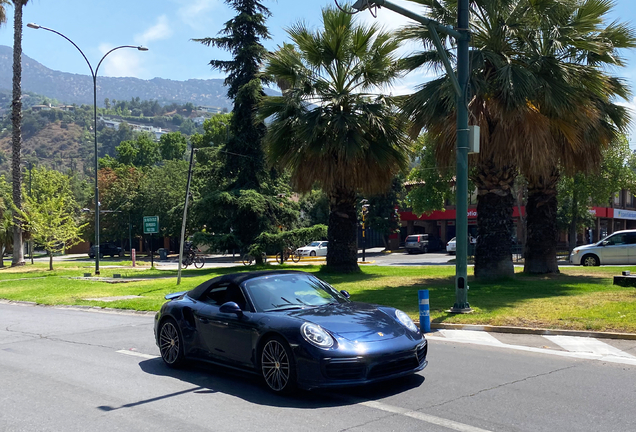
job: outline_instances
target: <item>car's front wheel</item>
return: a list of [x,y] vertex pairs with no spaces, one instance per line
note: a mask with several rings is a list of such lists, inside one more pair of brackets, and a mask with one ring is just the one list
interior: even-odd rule
[[600,264],[599,260],[596,256],[592,255],[585,255],[581,261],[582,266],[599,266]]
[[316,251],[311,251],[310,254],[310,256],[315,257],[316,255]]
[[169,367],[178,367],[183,363],[184,359],[182,341],[176,322],[172,319],[168,319],[162,323],[159,333],[159,342],[160,352],[163,360]]
[[271,390],[278,393],[289,393],[295,390],[296,386],[296,369],[292,353],[286,341],[278,336],[274,336],[265,343],[261,351],[260,362],[262,375],[266,383]]

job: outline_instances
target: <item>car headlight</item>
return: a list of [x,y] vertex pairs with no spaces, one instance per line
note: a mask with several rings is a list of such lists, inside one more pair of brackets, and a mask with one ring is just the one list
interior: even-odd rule
[[320,348],[330,348],[334,343],[333,339],[321,326],[314,324],[305,322],[301,327],[301,333],[304,339],[310,343]]
[[409,316],[404,312],[396,309],[395,314],[398,321],[408,329],[413,332],[417,332],[418,331],[417,327]]
[[580,251],[575,249],[572,251],[572,255],[575,255],[579,253]]

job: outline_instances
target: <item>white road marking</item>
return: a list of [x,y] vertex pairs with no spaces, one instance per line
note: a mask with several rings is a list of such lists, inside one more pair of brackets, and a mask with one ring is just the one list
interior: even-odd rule
[[[364,401],[357,404],[375,409],[406,416],[412,418],[460,432],[492,432],[487,430],[475,427],[450,420],[430,415],[416,411],[413,411],[375,401]],[[118,350],[117,353],[149,359],[159,358],[157,356],[151,355],[129,350]]]
[[423,413],[385,404],[377,401],[365,401],[358,404],[368,407],[409,417],[429,423],[444,427],[453,430],[461,432],[490,432],[490,431],[450,420],[430,415]]
[[118,350],[117,353],[123,354],[131,356],[139,357],[147,359],[154,359],[159,357],[160,356],[151,355],[129,350]]
[[578,337],[558,335],[546,335],[545,338],[555,343],[565,349],[571,352],[581,352],[592,353],[604,356],[614,356],[635,359],[636,357],[619,349],[594,338],[584,337]]
[[462,343],[468,343],[472,344],[517,350],[571,358],[576,358],[609,362],[636,366],[636,358],[632,358],[623,356],[611,355],[602,355],[597,353],[560,351],[555,350],[515,345],[504,344],[498,340],[496,343],[467,338],[463,339],[450,339],[440,336],[425,335],[428,340],[435,341]]
[[493,345],[505,345],[493,336],[486,332],[476,331],[454,330],[442,329],[438,331],[446,337],[444,338],[456,341],[468,342],[485,343]]

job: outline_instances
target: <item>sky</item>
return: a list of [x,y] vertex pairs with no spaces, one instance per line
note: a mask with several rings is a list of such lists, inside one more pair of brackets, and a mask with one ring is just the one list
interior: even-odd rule
[[[150,49],[144,52],[131,49],[121,49],[109,54],[100,67],[98,75],[116,77],[126,76],[148,79],[156,77],[175,80],[223,78],[222,73],[211,69],[208,64],[211,59],[230,59],[230,53],[194,42],[190,39],[217,36],[224,25],[236,13],[222,0],[31,0],[24,8],[23,53],[47,67],[59,71],[88,75],[88,66],[78,51],[68,42],[54,33],[27,28],[26,24],[31,22],[59,31],[77,44],[94,67],[108,50],[119,45],[142,45]],[[312,27],[319,27],[321,8],[335,5],[334,0],[261,0],[272,14],[266,23],[273,38],[263,43],[271,51],[288,40],[285,29],[301,20]],[[396,28],[409,22],[409,20],[387,9],[380,9],[375,19],[367,10],[357,15],[364,21],[377,23],[388,28]],[[615,7],[609,18],[628,22],[636,27],[636,6],[634,0],[615,0]],[[406,94],[430,77],[423,71],[409,74],[388,91],[394,94]],[[624,54],[629,66],[612,72],[626,79],[636,95],[636,49]],[[13,9],[9,6],[7,12],[8,22],[0,28],[0,45],[13,46]],[[416,12],[422,11],[416,4],[399,0],[395,2]],[[624,103],[632,108],[636,119],[636,96]],[[631,137],[632,148],[636,148],[636,126]],[[408,54],[408,47],[402,53]]]

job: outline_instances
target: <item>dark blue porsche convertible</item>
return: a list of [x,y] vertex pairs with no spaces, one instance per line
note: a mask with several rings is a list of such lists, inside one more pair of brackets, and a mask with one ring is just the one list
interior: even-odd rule
[[427,366],[427,342],[411,319],[403,312],[394,308],[350,301],[347,291],[339,291],[311,274],[297,271],[257,271],[225,275],[208,280],[190,291],[166,295],[167,301],[155,316],[155,337],[164,362],[172,368],[181,365],[185,359],[197,359],[260,374],[270,389],[276,392],[289,392],[298,387],[306,389],[364,384],[412,374]]

